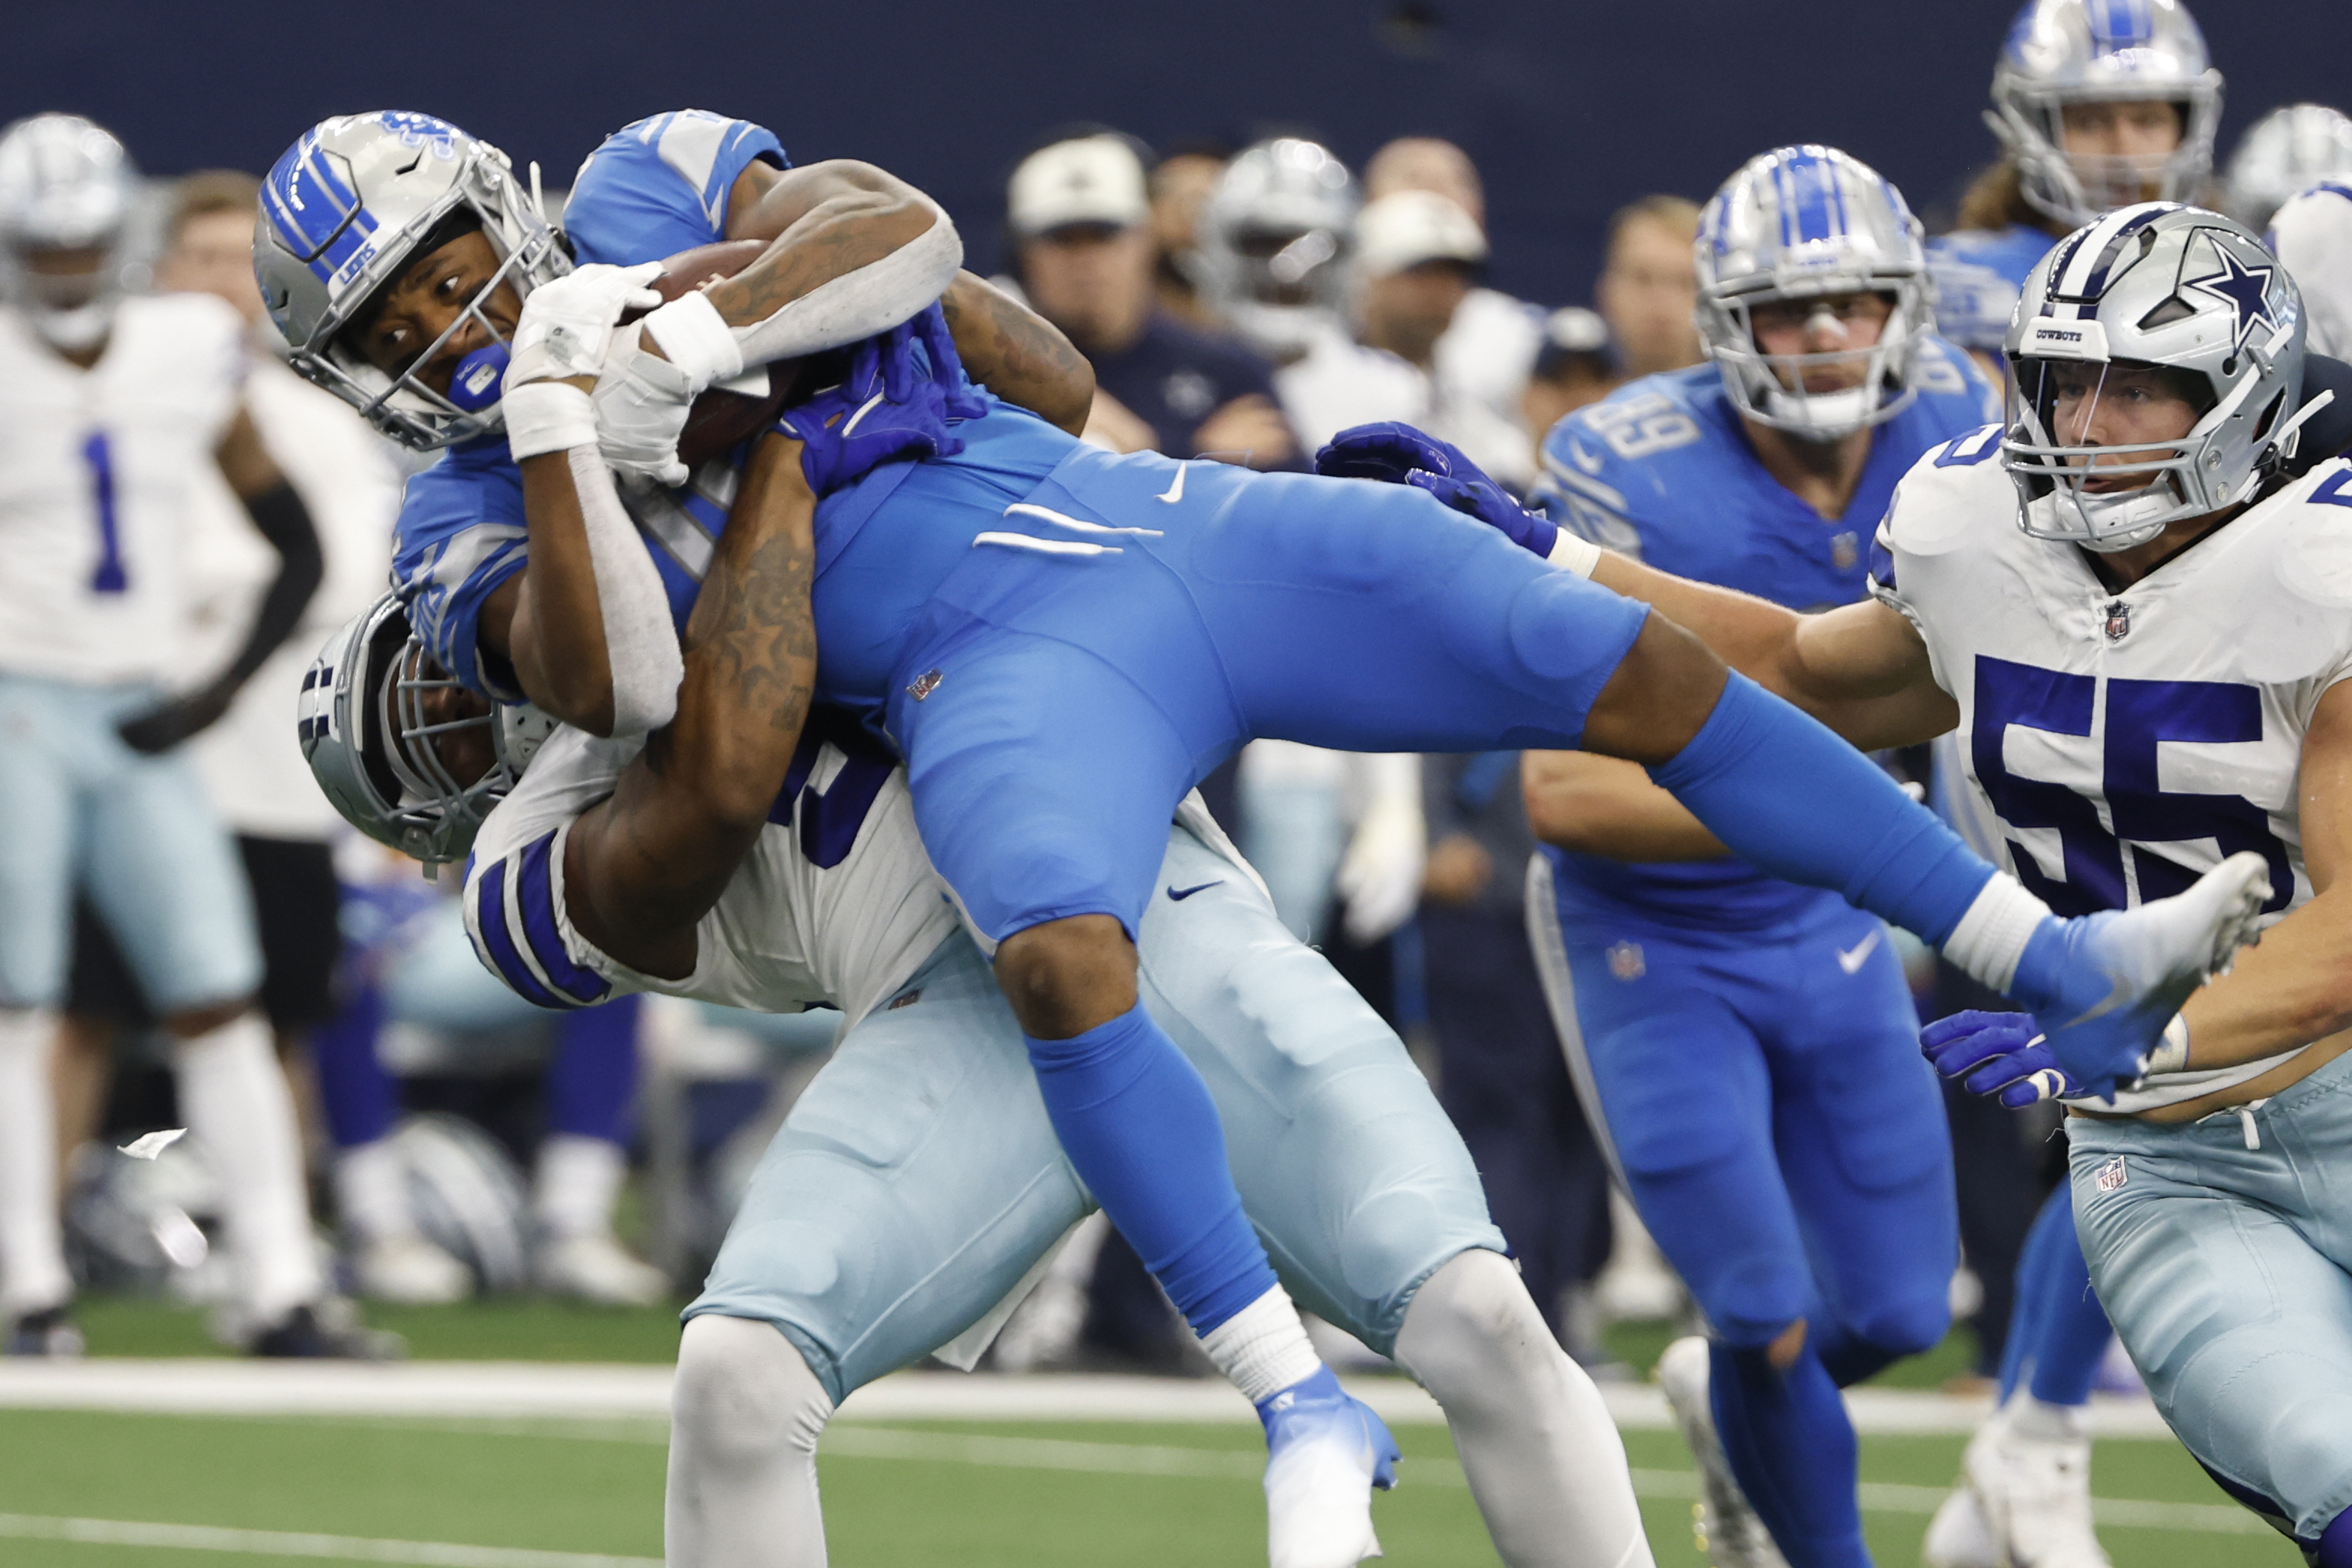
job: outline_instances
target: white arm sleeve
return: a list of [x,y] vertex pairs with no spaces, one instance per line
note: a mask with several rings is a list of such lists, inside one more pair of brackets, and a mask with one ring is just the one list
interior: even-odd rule
[[572,447],[566,453],[583,517],[604,631],[612,684],[614,737],[642,733],[662,727],[674,719],[683,671],[682,656],[661,579],[635,527],[622,504],[612,475],[595,445]]

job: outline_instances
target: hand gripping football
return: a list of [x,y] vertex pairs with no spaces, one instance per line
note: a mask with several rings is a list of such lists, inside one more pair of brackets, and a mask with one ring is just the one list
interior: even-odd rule
[[[772,424],[795,383],[798,362],[788,361],[751,367],[732,380],[712,385],[698,397],[679,437],[679,459],[690,468],[723,455]],[[667,303],[691,290],[731,277],[759,258],[770,247],[764,239],[725,240],[691,248],[665,258],[662,271],[647,284]],[[635,320],[646,312],[635,309],[624,313],[623,321]]]

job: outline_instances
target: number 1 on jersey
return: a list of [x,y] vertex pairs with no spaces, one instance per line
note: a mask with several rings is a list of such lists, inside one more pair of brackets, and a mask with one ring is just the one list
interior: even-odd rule
[[82,454],[90,471],[100,545],[100,556],[90,582],[91,591],[98,594],[121,594],[127,591],[128,582],[121,550],[114,472],[110,445],[104,431],[93,432],[83,444]]

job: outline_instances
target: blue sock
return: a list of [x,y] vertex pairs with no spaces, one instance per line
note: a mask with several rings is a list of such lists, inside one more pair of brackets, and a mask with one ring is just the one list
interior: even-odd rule
[[1857,1439],[1832,1379],[1809,1346],[1785,1373],[1771,1366],[1765,1349],[1738,1350],[1716,1343],[1711,1346],[1710,1402],[1726,1457],[1741,1488],[1792,1568],[1871,1568],[1857,1504]]
[[2316,1558],[2318,1568],[2352,1568],[2352,1509],[2338,1514],[2323,1531],[2317,1548]]
[[381,992],[372,984],[357,988],[332,1019],[312,1033],[311,1047],[321,1106],[329,1133],[338,1149],[356,1148],[388,1135],[394,1126],[399,1107],[394,1085],[377,1057],[377,1044],[385,1011]]
[[2112,1332],[2108,1319],[2091,1289],[2086,1265],[2073,1222],[2070,1188],[2063,1184],[2052,1193],[2037,1217],[2021,1254],[2016,1288],[2018,1306],[2004,1351],[2000,1394],[2005,1402],[2021,1380],[2026,1380],[2034,1398],[2055,1405],[2086,1405]]
[[628,1142],[630,1110],[637,1077],[637,1029],[642,996],[631,994],[596,1006],[562,1014],[545,1084],[550,1131],[625,1144]]
[[1705,725],[1673,760],[1648,771],[1654,782],[1670,792],[1737,855],[1771,876],[1841,892],[1851,902],[1941,946],[1994,872],[1940,820],[1908,796],[1875,763],[1815,721],[1735,672]]
[[1208,1333],[1276,1285],[1276,1277],[1244,1211],[1227,1163],[1221,1123],[1206,1086],[1177,1047],[1139,1004],[1122,1016],[1067,1040],[1024,1039],[1054,1128],[1075,1170],[1197,1333]]

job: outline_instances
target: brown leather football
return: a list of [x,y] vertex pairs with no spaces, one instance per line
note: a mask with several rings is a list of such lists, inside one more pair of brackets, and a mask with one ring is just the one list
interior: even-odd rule
[[[677,443],[680,459],[691,468],[723,455],[771,425],[783,405],[795,378],[796,362],[783,362],[765,366],[765,394],[751,394],[714,385],[697,398]],[[675,254],[663,262],[663,270],[647,285],[668,302],[706,283],[730,278],[759,258],[769,248],[766,240],[745,239],[716,242]],[[624,314],[623,321],[635,320],[645,312],[634,310]],[[756,368],[745,379],[758,377],[763,371]]]

